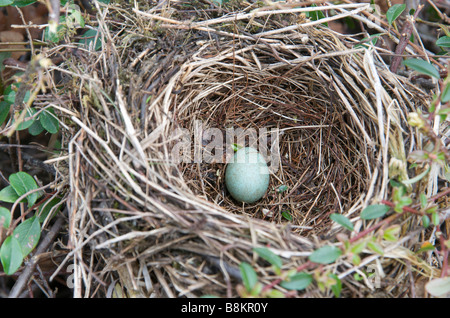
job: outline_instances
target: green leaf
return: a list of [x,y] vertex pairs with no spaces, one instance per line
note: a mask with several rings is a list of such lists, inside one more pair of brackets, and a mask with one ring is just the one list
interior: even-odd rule
[[280,257],[267,248],[263,247],[259,248],[253,248],[253,251],[257,253],[260,257],[264,259],[277,268],[281,268],[282,266],[282,261]]
[[331,286],[331,289],[333,293],[336,298],[339,298],[342,288],[342,283],[341,281],[336,274],[331,273],[327,276],[330,278],[336,281],[336,283]]
[[8,236],[3,243],[0,250],[0,254],[1,262],[3,267],[3,271],[8,275],[14,274],[20,267],[22,263],[24,257],[23,257],[20,245],[17,239],[12,236]]
[[389,24],[392,25],[392,24],[402,13],[405,10],[406,6],[405,4],[396,4],[391,7],[388,10],[386,14],[386,17]]
[[11,185],[9,185],[1,190],[0,193],[0,201],[11,203],[14,203],[20,197]]
[[66,22],[70,29],[71,28],[77,27],[84,28],[85,24],[85,22],[80,10],[80,8],[76,5],[70,4],[68,8],[68,13],[69,13],[66,19]]
[[329,264],[333,262],[338,259],[338,258],[342,253],[342,251],[337,247],[329,245],[320,248],[316,250],[309,256],[309,260],[312,262],[320,264]]
[[286,220],[291,221],[292,221],[292,217],[289,210],[284,210],[286,211],[282,211],[282,215]]
[[[313,21],[315,21],[326,18],[326,17],[323,12],[318,10],[319,11],[312,11],[306,12],[306,16],[312,20]],[[329,27],[328,26],[328,23],[325,22],[321,24],[325,26]],[[319,7],[315,4],[312,4],[311,7]]]
[[285,192],[288,188],[288,186],[284,185],[282,185],[278,187],[277,191],[280,193]]
[[[10,175],[9,180],[11,185],[19,196],[21,196],[32,190],[38,189],[36,182],[28,173],[24,172],[19,172]],[[40,196],[40,192],[35,192],[27,195],[28,207],[32,207]]]
[[368,242],[367,244],[368,248],[377,253],[381,255],[385,254],[384,253],[383,249],[378,243],[374,242]]
[[[441,101],[442,103],[446,103],[446,102],[450,101],[450,82],[448,83],[447,83],[443,90],[441,94]],[[447,107],[447,113],[448,111],[449,107],[448,109]],[[1,120],[0,123],[1,125]]]
[[2,125],[6,119],[9,113],[11,106],[12,105],[5,101],[1,101],[0,104],[0,125]]
[[437,212],[433,212],[431,215],[431,222],[436,226],[438,226],[440,222],[439,215]]
[[13,236],[17,239],[21,247],[23,256],[27,256],[36,246],[38,242],[40,237],[41,231],[39,220],[36,216],[34,216],[24,221],[15,228],[13,232]]
[[98,32],[98,30],[94,29],[88,29],[83,35],[79,41],[79,43],[85,45],[88,49],[92,44],[90,43],[94,43],[95,40],[95,44],[93,44],[93,49],[95,51],[99,51],[102,46],[102,40],[101,42],[100,36],[97,36]]
[[23,130],[27,129],[35,122],[36,118],[36,117],[33,116],[35,115],[37,111],[33,108],[29,108],[26,110],[26,114],[25,117],[22,122],[19,123],[16,130],[20,131]]
[[444,37],[440,37],[436,42],[436,45],[442,47],[450,47],[450,37],[448,36],[442,36]]
[[59,130],[59,121],[55,114],[54,110],[51,108],[47,108],[49,109],[46,109],[40,113],[40,122],[43,128],[46,130],[50,133],[54,134],[58,132]]
[[419,195],[421,207],[422,209],[426,207],[427,203],[427,199],[428,200],[426,195],[424,193],[420,193],[420,197]]
[[430,281],[425,285],[427,292],[433,296],[438,297],[443,297],[447,294],[450,293],[450,277],[444,277],[442,278],[437,278]]
[[282,281],[280,284],[280,286],[286,289],[291,290],[302,290],[308,287],[311,283],[313,279],[312,275],[311,275],[307,273],[301,272],[293,275],[286,280]]
[[404,61],[403,60],[403,64],[411,68],[420,73],[434,77],[440,80],[440,76],[439,72],[433,65],[426,61],[419,59],[409,59]]
[[257,282],[257,275],[255,271],[250,264],[249,264],[245,262],[241,262],[239,268],[240,266],[240,270],[242,277],[243,283],[247,291],[250,292],[252,291],[254,287]]
[[270,289],[265,295],[267,296],[265,297],[272,298],[283,298],[287,297],[280,291],[275,289]]
[[422,223],[424,228],[427,228],[430,224],[430,219],[427,215],[423,215],[422,218]]
[[351,251],[353,254],[357,254],[361,253],[364,248],[365,248],[367,243],[364,241],[360,241],[362,242],[356,243],[352,246]]
[[22,7],[27,6],[36,2],[38,1],[36,0],[14,0],[13,6]]
[[40,121],[36,120],[28,129],[28,131],[32,136],[36,136],[43,132],[44,130],[44,129],[41,124]]
[[396,225],[394,225],[384,230],[383,238],[388,241],[390,241],[394,242],[398,240],[398,238],[400,231],[400,226]]
[[60,20],[55,32],[50,32],[50,26],[47,26],[44,30],[44,41],[48,42],[55,43],[59,42],[66,32],[67,31],[67,27],[65,23],[66,17],[65,15],[61,16],[60,15]]
[[7,6],[12,4],[14,2],[11,0],[0,0],[0,7],[2,7]]
[[7,209],[3,207],[0,207],[0,224],[3,224],[3,227],[7,229],[8,227],[9,229],[11,218],[11,212]]
[[424,252],[429,251],[435,250],[435,246],[430,243],[430,242],[427,241],[423,243],[420,248],[416,253],[417,254]]
[[[5,89],[4,94],[4,101],[5,101],[10,104],[14,104],[16,95],[16,91],[12,90],[12,86],[9,86]],[[17,86],[16,84],[15,86]]]
[[332,213],[330,216],[331,220],[332,220],[337,223],[349,230],[352,231],[353,231],[354,228],[353,225],[349,219],[343,215],[336,213]]
[[428,174],[431,169],[431,167],[427,167],[429,168],[427,169],[418,175],[408,180],[404,180],[401,182],[407,185],[410,184],[413,184],[419,181]]
[[360,217],[362,218],[360,219],[368,220],[373,219],[384,216],[389,210],[390,209],[388,206],[381,204],[377,204],[373,205],[370,205],[365,208],[361,213]]
[[[50,200],[51,201],[46,202],[39,207],[37,214],[39,218],[39,222],[42,223],[44,222],[48,215],[57,204],[60,203],[61,199],[62,198],[56,197]],[[54,209],[52,213],[52,217],[61,209],[61,205],[58,205],[56,209]]]

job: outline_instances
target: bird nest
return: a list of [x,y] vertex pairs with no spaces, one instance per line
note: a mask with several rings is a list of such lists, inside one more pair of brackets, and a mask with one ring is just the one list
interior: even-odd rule
[[[313,250],[329,242],[335,244],[337,235],[346,230],[329,220],[331,212],[346,215],[355,225],[354,236],[373,223],[360,220],[359,214],[363,208],[386,197],[389,192],[388,181],[398,175],[407,176],[405,151],[417,144],[406,122],[406,114],[427,103],[428,96],[410,83],[407,78],[391,73],[378,53],[353,36],[340,34],[307,19],[300,9],[255,10],[256,6],[241,8],[231,15],[222,15],[215,11],[198,11],[173,4],[166,7],[123,8],[112,5],[107,9],[112,22],[99,17],[104,46],[102,52],[66,51],[60,53],[72,56],[65,61],[76,84],[73,91],[79,97],[70,104],[68,132],[69,166],[64,172],[71,190],[67,200],[70,222],[68,259],[79,265],[75,273],[75,295],[117,295],[162,297],[235,296],[242,278],[238,267],[243,261],[253,265],[261,282],[268,285],[275,279],[269,265],[254,253],[254,247],[268,247],[283,260],[283,269],[301,268]],[[266,159],[271,169],[269,189],[262,199],[252,204],[243,204],[231,199],[223,182],[227,159],[233,151],[233,144],[243,145],[267,145]],[[352,276],[362,268],[344,259],[327,266],[328,270],[347,282],[342,296],[366,295],[374,288],[368,280],[357,281]],[[351,14],[365,21],[363,4],[337,7],[336,20]],[[331,293],[312,285],[298,294],[325,296]],[[379,267],[391,261],[368,251]],[[391,283],[385,290],[389,293],[401,292],[398,283]],[[384,274],[399,273],[397,262]],[[399,254],[400,242],[386,249]],[[123,33],[118,21],[127,21],[127,32]],[[395,172],[388,172],[393,163],[397,163]],[[405,133],[411,133],[411,139],[404,141]]]

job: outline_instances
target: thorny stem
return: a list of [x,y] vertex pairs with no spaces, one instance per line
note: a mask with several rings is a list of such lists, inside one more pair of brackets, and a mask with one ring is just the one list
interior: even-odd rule
[[355,236],[349,239],[349,243],[352,243],[360,239],[365,236],[369,233],[373,231],[386,224],[388,224],[394,220],[398,217],[404,213],[396,213],[376,224],[368,228],[361,232],[360,232]]

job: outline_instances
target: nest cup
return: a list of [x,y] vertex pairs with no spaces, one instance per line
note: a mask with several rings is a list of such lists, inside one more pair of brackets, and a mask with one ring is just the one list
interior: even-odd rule
[[[279,53],[286,62],[279,62],[266,44],[250,44],[243,49],[237,45],[222,43],[220,53],[213,42],[202,47],[202,56],[214,56],[203,60],[181,76],[186,78],[180,84],[181,89],[170,109],[176,116],[176,125],[192,132],[190,139],[192,145],[201,145],[198,149],[192,149],[191,154],[202,160],[199,164],[185,163],[180,166],[185,183],[198,195],[234,213],[244,213],[274,222],[290,224],[293,231],[304,234],[309,233],[317,234],[328,230],[330,225],[328,215],[333,212],[342,213],[360,200],[360,194],[367,191],[370,181],[367,177],[371,172],[370,166],[375,164],[374,153],[343,102],[337,94],[331,82],[336,78],[343,81],[343,64],[351,63],[351,57],[345,55],[295,63],[288,63],[302,55],[312,56],[314,48],[306,39],[317,36],[313,34],[303,34],[303,42],[290,44],[287,50],[278,44]],[[266,158],[272,172],[269,189],[264,197],[256,203],[243,205],[229,197],[224,182],[224,174],[227,160],[204,160],[211,153],[208,147],[211,143],[224,146],[215,147],[214,152],[223,152],[223,158],[228,159],[231,145],[266,147]],[[376,130],[369,129],[367,134],[373,141],[377,139]],[[363,121],[364,126],[372,128],[376,125],[369,120]],[[222,140],[217,140],[216,134],[222,134]]]

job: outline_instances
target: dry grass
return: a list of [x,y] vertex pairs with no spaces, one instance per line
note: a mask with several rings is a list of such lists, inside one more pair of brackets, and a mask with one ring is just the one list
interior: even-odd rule
[[[102,51],[93,53],[79,48],[75,54],[62,47],[54,48],[67,59],[58,68],[73,79],[66,84],[75,98],[58,109],[69,125],[64,132],[69,154],[55,163],[64,179],[60,187],[66,187],[69,222],[70,252],[60,268],[73,261],[76,266],[74,296],[109,296],[121,289],[125,295],[139,297],[196,297],[208,294],[234,297],[240,279],[239,264],[244,261],[254,266],[262,283],[269,284],[275,277],[268,265],[251,252],[254,247],[268,246],[283,259],[283,270],[302,266],[313,250],[325,244],[337,244],[336,235],[344,230],[329,220],[329,213],[342,213],[355,223],[354,236],[374,223],[359,219],[361,209],[389,196],[389,179],[400,175],[407,177],[405,153],[422,143],[406,123],[406,114],[428,103],[428,95],[410,83],[407,78],[391,73],[376,49],[355,48],[359,41],[355,37],[336,33],[304,18],[304,9],[281,4],[258,11],[254,4],[242,5],[227,16],[178,3],[136,8],[122,2],[121,6],[102,6],[98,19],[103,41]],[[192,130],[196,120],[201,120],[205,128],[217,128],[224,132],[229,127],[278,129],[281,161],[271,180],[268,194],[254,205],[242,206],[230,199],[223,184],[224,164],[175,164],[170,156],[171,148],[178,139],[171,134],[177,127]],[[361,265],[355,266],[344,257],[324,268],[344,280],[344,297],[365,297],[374,291],[373,283],[363,271],[371,264],[383,270],[383,296],[401,296],[409,289],[410,268],[414,267],[425,277],[436,276],[437,269],[408,250],[422,233],[414,216],[402,220],[403,234],[399,241],[385,246],[384,257],[367,250]],[[367,4],[332,6],[338,14],[328,20],[337,20],[352,14],[366,22]],[[332,295],[312,286],[297,296],[322,297]],[[293,219],[289,222],[281,215],[288,210]],[[276,190],[286,184],[287,191],[280,193]],[[359,282],[352,276],[359,273],[363,279]]]

